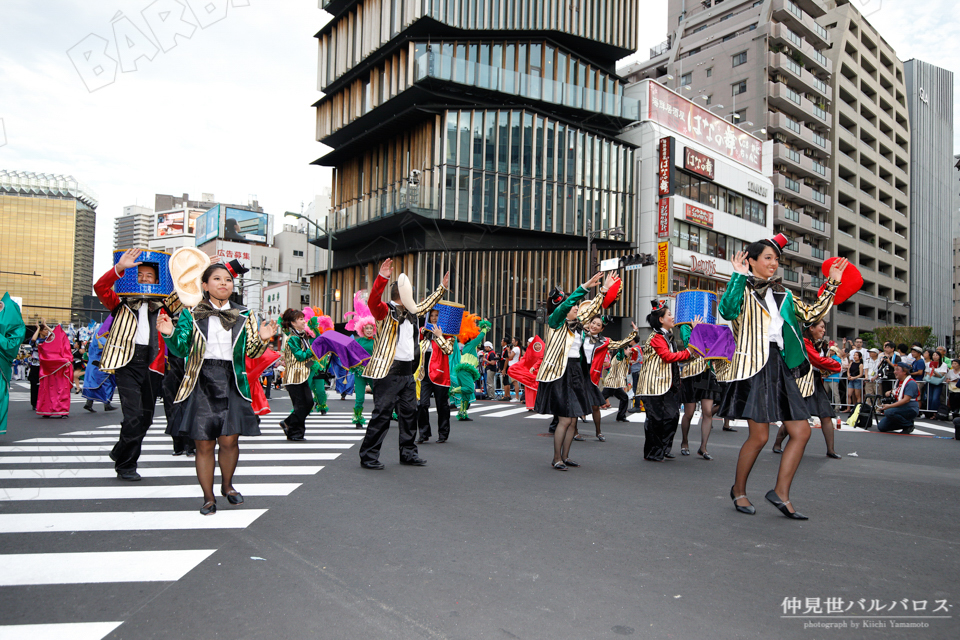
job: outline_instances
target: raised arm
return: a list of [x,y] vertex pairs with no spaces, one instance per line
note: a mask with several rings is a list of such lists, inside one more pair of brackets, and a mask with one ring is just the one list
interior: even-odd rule
[[665,362],[670,363],[679,362],[690,359],[692,355],[688,349],[681,350],[676,352],[671,352],[668,344],[663,336],[658,334],[651,341],[651,346],[660,358]]
[[189,310],[183,309],[175,326],[172,327],[172,332],[168,333],[169,329],[172,325],[168,318],[162,321],[158,319],[158,330],[162,336],[166,344],[168,349],[173,356],[180,358],[187,358],[190,352],[193,323],[192,316]]

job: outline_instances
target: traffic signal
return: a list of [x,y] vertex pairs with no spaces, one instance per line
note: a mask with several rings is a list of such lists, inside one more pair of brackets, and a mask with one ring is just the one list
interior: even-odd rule
[[637,270],[645,266],[650,266],[656,263],[655,257],[652,254],[641,253],[637,254],[630,254],[620,257],[619,262],[620,269],[627,270]]

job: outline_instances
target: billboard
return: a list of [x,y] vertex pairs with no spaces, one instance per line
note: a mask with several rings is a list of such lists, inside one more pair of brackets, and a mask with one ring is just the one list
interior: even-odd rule
[[220,257],[223,262],[228,262],[235,259],[248,269],[252,268],[251,255],[251,249],[248,245],[234,242],[218,241],[215,246],[215,252],[211,255],[211,251],[204,251],[210,255]]
[[266,243],[268,236],[268,214],[229,207],[224,207],[223,219],[224,225],[222,239],[229,242],[253,242]]
[[659,242],[657,249],[657,295],[663,295],[667,293],[669,289],[669,242]]
[[220,229],[220,205],[218,204],[202,214],[196,219],[195,228],[195,241],[197,247],[219,236]]
[[196,220],[204,213],[195,209],[179,209],[157,213],[157,220],[156,237],[160,237],[176,235],[191,234],[195,232]]

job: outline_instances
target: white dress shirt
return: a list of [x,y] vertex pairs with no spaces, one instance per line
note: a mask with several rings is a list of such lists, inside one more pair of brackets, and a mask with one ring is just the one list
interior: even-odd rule
[[149,346],[150,342],[149,305],[145,299],[138,310],[138,322],[134,341],[136,345],[140,345]]
[[[588,364],[592,363],[594,353],[596,349],[602,343],[594,343],[592,339],[586,339],[583,344],[583,351],[586,361]],[[590,337],[588,333],[587,335],[588,338]]]
[[570,349],[567,354],[567,358],[579,358],[580,349],[583,343],[583,331],[574,331],[574,339]]
[[[219,360],[232,361],[233,345],[233,341],[232,332],[224,329],[219,318],[215,316],[211,316],[208,320],[207,342],[204,357],[205,360]],[[230,309],[230,304],[228,300],[223,307],[218,306],[215,301],[211,299],[209,301],[212,306],[219,309]],[[243,318],[237,320],[241,322]]]
[[776,342],[781,351],[784,347],[783,336],[783,326],[784,322],[775,298],[772,288],[768,288],[765,295],[764,301],[770,314],[771,318],[768,334],[768,342]]
[[[414,351],[415,345],[414,334],[416,327],[410,322],[405,313],[403,319],[399,324],[397,336],[397,345],[395,351],[394,361],[407,362],[412,362],[414,359]],[[391,302],[390,305],[392,309],[396,309],[396,305]]]

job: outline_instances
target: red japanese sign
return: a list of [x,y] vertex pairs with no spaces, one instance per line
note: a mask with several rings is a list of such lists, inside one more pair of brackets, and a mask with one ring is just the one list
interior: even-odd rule
[[647,118],[707,147],[715,150],[733,160],[757,171],[762,171],[762,141],[748,133],[651,80],[648,87],[648,99]]
[[675,147],[675,139],[672,137],[666,137],[659,140],[658,159],[658,188],[659,196],[662,197],[673,195],[675,182],[675,165],[674,161]]
[[687,170],[707,178],[710,180],[715,180],[715,164],[713,158],[698,152],[688,147],[684,148],[684,168]]
[[713,228],[714,224],[714,216],[713,212],[687,203],[685,206],[684,218],[687,220],[706,227]]
[[668,198],[661,198],[659,201],[657,227],[658,238],[669,238],[670,234],[670,216],[671,218],[670,204],[671,200]]

